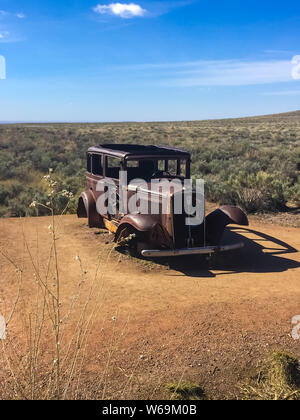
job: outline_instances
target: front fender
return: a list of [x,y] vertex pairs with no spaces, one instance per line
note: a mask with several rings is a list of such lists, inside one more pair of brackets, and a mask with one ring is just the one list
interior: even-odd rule
[[122,230],[126,227],[132,228],[139,233],[140,238],[144,241],[149,245],[151,244],[157,246],[172,247],[172,238],[170,238],[168,234],[156,218],[152,215],[128,214],[122,218],[115,236],[116,242],[122,233]]
[[213,245],[218,245],[220,241],[224,231],[225,227],[230,224],[236,224],[245,226],[249,225],[248,219],[245,213],[238,207],[227,205],[225,205],[216,210],[209,214],[206,218],[206,238],[207,242]]
[[121,226],[125,224],[130,225],[135,229],[141,232],[146,232],[150,231],[155,228],[158,223],[152,215],[130,214],[128,214],[123,217],[120,223],[119,228],[121,228]]

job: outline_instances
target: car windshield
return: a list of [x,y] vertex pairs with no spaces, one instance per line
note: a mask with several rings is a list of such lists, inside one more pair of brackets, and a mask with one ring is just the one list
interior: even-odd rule
[[130,160],[127,161],[126,165],[128,181],[139,178],[148,181],[154,178],[170,178],[168,177],[185,178],[186,176],[186,160],[178,159],[152,159]]

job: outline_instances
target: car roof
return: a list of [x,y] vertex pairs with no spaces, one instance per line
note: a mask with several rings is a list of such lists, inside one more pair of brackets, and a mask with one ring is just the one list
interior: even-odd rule
[[167,157],[175,157],[190,158],[190,153],[184,150],[167,146],[144,145],[130,144],[101,144],[101,145],[90,147],[87,152],[104,153],[122,158],[137,157],[139,158],[156,157],[162,156]]

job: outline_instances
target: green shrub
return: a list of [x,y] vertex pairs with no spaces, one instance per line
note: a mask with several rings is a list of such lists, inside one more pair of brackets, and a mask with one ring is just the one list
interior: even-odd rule
[[[150,123],[82,124],[48,124],[4,125],[0,126],[0,203],[1,215],[33,214],[25,208],[34,198],[35,192],[43,192],[43,184],[39,181],[52,167],[61,188],[70,191],[77,197],[84,188],[85,182],[86,152],[89,146],[106,142],[115,143],[164,144],[180,147],[189,150],[192,156],[192,174],[206,181],[206,195],[209,201],[239,205],[249,212],[270,211],[284,211],[288,200],[300,207],[300,182],[299,178],[300,162],[300,115],[290,116],[284,116],[228,120]],[[69,211],[73,213],[76,209],[76,199],[73,198]],[[59,207],[65,205],[62,197]]]

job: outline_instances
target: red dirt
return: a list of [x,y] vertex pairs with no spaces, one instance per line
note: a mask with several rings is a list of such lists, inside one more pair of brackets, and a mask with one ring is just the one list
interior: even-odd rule
[[[241,252],[226,254],[208,264],[197,258],[169,260],[170,266],[149,262],[124,255],[112,249],[112,236],[86,227],[86,220],[79,220],[74,216],[65,216],[60,219],[62,223],[58,242],[59,258],[62,285],[63,307],[70,301],[80,274],[79,265],[75,258],[78,254],[89,279],[93,277],[99,254],[101,261],[101,280],[104,286],[90,339],[88,363],[84,377],[88,390],[85,395],[90,398],[101,396],[101,391],[96,388],[104,368],[114,324],[120,338],[118,346],[112,357],[109,373],[106,397],[132,397],[149,398],[162,396],[160,384],[178,381],[182,378],[202,384],[208,395],[219,398],[231,397],[238,393],[238,384],[254,373],[273,348],[290,351],[300,358],[300,341],[293,340],[291,318],[300,313],[300,252],[300,229],[264,224],[251,220],[249,229],[235,228],[227,234],[227,240],[242,235],[247,245]],[[44,267],[48,258],[51,239],[48,229],[52,219],[46,217],[27,219],[0,219],[1,234],[0,246],[14,261],[25,262],[25,276],[22,291],[24,301],[29,300],[33,293],[31,285],[33,270],[24,246],[22,236],[22,226],[33,257],[40,267]],[[15,269],[0,254],[0,312],[7,314],[16,289]],[[124,384],[133,373],[134,387],[124,391]]]

